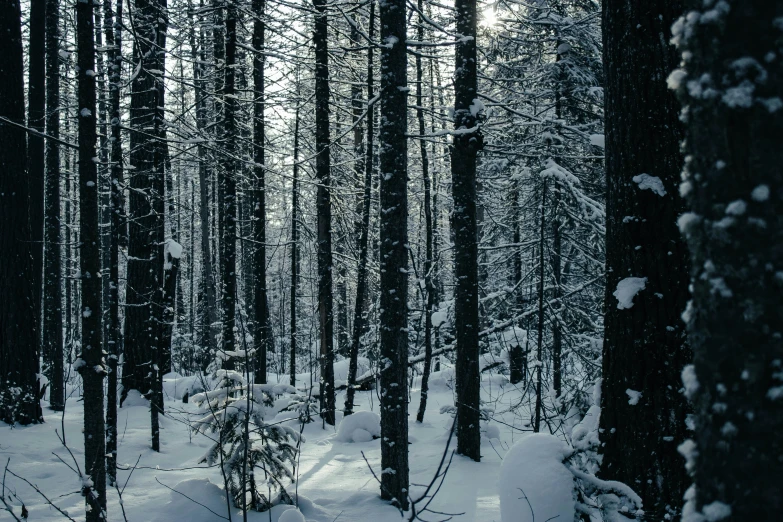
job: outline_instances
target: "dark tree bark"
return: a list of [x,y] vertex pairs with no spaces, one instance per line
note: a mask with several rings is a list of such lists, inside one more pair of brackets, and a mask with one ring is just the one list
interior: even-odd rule
[[777,520],[783,507],[783,467],[781,463],[783,418],[782,386],[783,268],[783,111],[779,110],[783,89],[783,71],[778,52],[782,37],[783,3],[758,0],[723,2],[713,6],[689,0],[686,5],[687,16],[673,26],[674,40],[684,54],[683,70],[674,71],[668,79],[685,107],[685,164],[680,193],[686,196],[690,211],[678,222],[690,246],[692,299],[684,314],[695,361],[682,373],[686,391],[696,411],[694,440],[681,446],[695,485],[687,494],[682,519],[736,521]]
[[408,390],[407,374],[408,342],[407,306],[408,292],[408,270],[407,137],[406,5],[404,0],[388,0],[380,3],[380,40],[387,43],[380,51],[381,82],[380,87],[381,118],[379,127],[380,157],[380,348],[381,364],[380,377],[381,395],[381,496],[404,509],[408,508],[409,469],[408,460]]
[[[432,360],[432,323],[431,318],[435,303],[436,296],[433,281],[433,230],[431,200],[431,186],[429,170],[429,160],[427,152],[426,142],[422,137],[419,142],[422,167],[422,176],[424,192],[425,244],[424,278],[426,292],[424,341],[425,345],[425,356],[421,382],[421,392],[420,403],[417,415],[417,422],[423,422],[428,396],[428,381],[431,370]],[[421,137],[426,133],[425,125],[422,90],[423,76],[422,59],[421,54],[416,54],[416,71],[417,75],[416,94],[417,116],[419,126],[418,130]],[[424,41],[424,23],[420,15],[417,27],[417,41]],[[418,0],[418,10],[423,13],[423,0]]]
[[[0,420],[9,423],[31,424],[43,421],[38,389],[38,352],[36,340],[36,321],[33,286],[34,282],[33,245],[30,240],[31,223],[29,198],[30,194],[26,164],[27,153],[25,125],[25,110],[20,5],[18,0],[9,0],[0,5],[0,103],[0,118],[7,121],[0,121],[0,238],[0,362]],[[15,394],[15,388],[21,389],[21,393]]]
[[[679,391],[681,385],[680,374],[690,354],[680,316],[688,297],[687,251],[675,224],[683,205],[676,191],[682,160],[679,150],[681,131],[674,94],[666,90],[666,77],[678,60],[674,49],[661,40],[682,8],[681,1],[653,0],[646,2],[610,0],[603,3],[603,42],[605,81],[606,173],[607,181],[606,204],[606,307],[603,358],[602,412],[600,421],[603,459],[602,476],[627,483],[641,495],[647,514],[658,521],[668,514],[676,516],[685,488],[685,473],[676,447],[685,437],[686,400]],[[622,303],[619,282],[645,284],[630,302]]]
[[[367,123],[367,146],[365,150],[364,171],[364,189],[362,205],[362,217],[360,225],[359,254],[359,263],[357,271],[357,285],[350,353],[349,369],[345,403],[345,415],[351,415],[353,411],[358,364],[358,357],[362,335],[366,328],[366,309],[368,272],[367,268],[369,249],[369,229],[371,205],[372,178],[373,164],[372,160],[375,122],[375,113],[374,108],[368,106]],[[367,52],[367,78],[368,100],[374,98],[373,74],[373,46],[369,45]],[[375,2],[370,2],[368,35],[371,42],[374,38]]]
[[545,321],[544,301],[545,297],[545,250],[546,246],[545,239],[545,215],[547,188],[547,180],[544,179],[541,190],[541,203],[539,211],[540,227],[539,226],[538,263],[538,270],[537,293],[538,309],[536,363],[535,411],[533,425],[534,432],[538,433],[540,428],[543,404],[542,403],[543,398],[542,389],[543,384],[542,380],[543,358],[543,337]]
[[[560,316],[561,304],[556,300],[552,307],[551,328],[552,326],[552,364],[553,386],[555,394],[555,398],[560,398],[562,394],[562,329],[558,317]],[[562,266],[562,243],[560,218],[555,215],[552,225],[553,241],[551,261],[554,284],[555,285],[553,299],[559,300],[562,294],[561,288]],[[557,212],[560,202],[560,194],[559,190],[554,190],[554,211]]]
[[[217,321],[217,303],[213,272],[210,232],[209,193],[211,178],[207,163],[207,154],[203,142],[197,146],[199,190],[199,211],[201,242],[201,270],[199,300],[199,319],[200,323],[199,340],[201,351],[199,363],[201,371],[205,371],[211,356],[216,351],[216,335],[212,327]],[[206,130],[208,119],[203,65],[206,59],[202,38],[197,39],[195,31],[196,23],[190,23],[189,40],[193,64],[193,78],[196,109],[196,126],[202,137]],[[188,16],[192,19],[192,9],[189,9]]]
[[107,330],[108,366],[106,420],[106,438],[107,472],[110,485],[116,483],[118,365],[122,340],[121,322],[119,312],[119,262],[120,246],[127,244],[127,224],[125,220],[124,197],[123,191],[124,179],[122,152],[120,112],[120,95],[122,56],[121,51],[122,23],[122,0],[117,0],[116,13],[112,12],[111,0],[104,0],[105,29],[108,52],[109,100],[110,124],[111,128],[110,179],[111,197],[110,204],[109,281],[108,326]]
[[[30,282],[32,286],[36,326],[36,349],[40,351],[41,341],[42,300],[44,207],[45,149],[44,138],[31,133],[28,136],[28,178],[30,186],[30,220],[33,262],[32,278]],[[30,26],[28,54],[29,58],[28,87],[29,96],[27,126],[40,132],[45,130],[45,114],[46,92],[45,88],[46,66],[45,32],[46,22],[46,0],[30,0]]]
[[315,58],[315,109],[316,131],[316,177],[318,185],[316,198],[317,224],[318,293],[320,357],[321,380],[320,385],[320,402],[321,416],[327,424],[335,425],[335,411],[333,325],[332,269],[333,270],[331,235],[332,231],[329,111],[329,98],[328,31],[327,9],[326,0],[313,0],[316,10],[314,34]]
[[[174,240],[166,240],[165,244],[163,273],[163,284],[161,288],[161,296],[159,301],[163,307],[162,323],[161,323],[158,335],[161,346],[171,346],[173,329],[176,320],[175,315],[176,306],[177,284],[182,246]],[[167,373],[170,369],[161,365],[161,373]],[[171,359],[168,360],[170,365]]]
[[[212,136],[217,142],[225,137],[224,130],[224,93],[226,48],[225,50],[226,29],[224,16],[225,0],[211,0],[213,18],[212,31],[212,55],[214,67],[212,73],[212,102],[209,113],[212,119]],[[218,212],[211,212],[213,239],[212,252],[213,258],[214,276],[218,290],[216,297],[218,301],[221,321],[225,313],[223,282],[221,268],[223,251],[222,242],[224,238],[224,216],[225,212],[223,195],[224,191],[223,179],[225,166],[221,155],[216,151],[212,151],[212,166],[214,170],[211,181],[212,185],[211,195],[213,207]],[[216,335],[221,332],[222,326],[217,330]],[[222,344],[219,349],[223,348]]]
[[[56,411],[62,411],[65,405],[64,367],[63,358],[62,280],[60,202],[60,145],[51,139],[46,141],[45,190],[45,253],[42,337],[46,376],[49,380],[50,407]],[[60,109],[59,25],[59,0],[47,0],[46,9],[46,91],[46,130],[48,135],[55,139],[59,138]]]
[[[295,117],[294,138],[292,188],[291,242],[291,269],[290,308],[290,358],[289,365],[290,385],[295,387],[296,381],[297,330],[297,298],[299,271],[298,219],[299,201],[298,185],[299,171],[299,137],[300,115],[299,103],[301,101],[297,95]],[[299,94],[299,79],[297,75],[297,94]]]
[[127,274],[124,364],[123,373],[123,399],[132,388],[150,398],[152,449],[159,451],[158,413],[163,408],[161,363],[163,347],[159,336],[163,319],[163,307],[160,299],[163,280],[165,170],[165,148],[162,142],[164,134],[164,79],[167,18],[165,0],[137,0],[132,14],[137,37],[134,41],[134,62],[141,65],[131,85],[130,134],[130,163],[134,169],[129,174],[129,248]]
[[[236,30],[237,26],[237,8],[234,0],[228,0],[226,4],[225,27],[226,32],[224,77],[223,82],[223,140],[224,158],[222,162],[225,167],[220,173],[220,186],[222,190],[222,198],[220,202],[222,210],[221,258],[221,280],[223,319],[223,330],[221,351],[225,354],[235,350],[236,305],[237,293],[236,233],[237,229],[236,216],[237,205],[236,188],[236,178],[238,171],[238,166],[235,158],[237,133],[236,116],[237,108],[235,72],[237,40]],[[235,365],[233,356],[224,359],[223,368],[232,370]]]
[[255,17],[253,31],[253,72],[255,93],[254,110],[253,156],[254,164],[254,199],[253,219],[254,257],[253,261],[254,305],[255,318],[254,323],[254,338],[256,346],[255,383],[266,383],[267,357],[273,339],[270,324],[267,290],[266,250],[265,145],[265,92],[264,88],[265,74],[265,23],[263,19],[265,11],[265,0],[254,0],[253,9]]
[[154,45],[157,69],[150,71],[154,76],[155,101],[156,105],[152,106],[155,115],[153,127],[154,137],[154,174],[151,187],[152,209],[155,219],[152,231],[153,253],[151,266],[154,276],[154,283],[150,308],[151,316],[150,345],[152,350],[151,393],[150,399],[151,425],[152,438],[151,447],[153,451],[160,451],[159,413],[163,413],[164,407],[162,376],[169,370],[171,358],[171,343],[165,339],[165,313],[166,307],[163,300],[164,287],[165,243],[165,191],[166,169],[170,167],[168,159],[168,147],[166,143],[166,127],[164,110],[166,33],[168,21],[166,0],[157,0],[156,17],[149,21],[154,23]]
[[76,29],[78,64],[77,82],[78,96],[78,154],[80,227],[80,268],[82,340],[80,357],[75,364],[83,380],[84,422],[84,470],[92,482],[91,486],[85,485],[83,493],[86,501],[86,521],[96,522],[106,520],[106,477],[103,381],[106,371],[102,348],[102,301],[100,239],[100,220],[97,164],[93,159],[96,155],[97,130],[95,57],[93,5],[79,1],[76,6]]
[[451,163],[454,205],[452,228],[454,233],[455,293],[455,316],[457,355],[456,369],[457,433],[457,452],[476,461],[480,461],[480,418],[479,405],[480,383],[478,360],[478,334],[480,328],[478,306],[478,278],[476,158],[483,145],[483,140],[476,117],[470,109],[477,97],[476,33],[477,14],[475,0],[456,0],[456,31],[461,37],[455,48],[455,134],[451,151]]

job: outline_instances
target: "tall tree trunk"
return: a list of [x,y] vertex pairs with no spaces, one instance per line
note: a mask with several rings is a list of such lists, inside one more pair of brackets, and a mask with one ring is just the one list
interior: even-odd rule
[[[435,290],[432,277],[433,267],[433,231],[429,166],[426,142],[424,138],[420,138],[419,143],[422,166],[422,175],[424,194],[425,242],[424,276],[426,292],[424,344],[425,342],[425,356],[421,384],[421,392],[420,403],[417,415],[417,422],[423,422],[428,396],[428,381],[431,369],[432,359],[432,323],[431,318],[435,303]],[[418,128],[420,136],[425,135],[426,131],[424,115],[422,90],[423,78],[422,58],[420,54],[416,54],[416,70],[417,74],[416,97]],[[417,26],[417,41],[424,41],[424,23],[420,14]],[[423,0],[418,0],[418,11],[423,14]]]
[[460,36],[455,49],[455,129],[460,132],[455,135],[451,149],[451,163],[454,205],[455,211],[453,215],[455,279],[455,319],[457,352],[456,375],[457,427],[457,452],[476,461],[480,460],[480,424],[479,405],[480,383],[478,360],[479,341],[478,278],[476,161],[477,153],[483,146],[483,137],[479,130],[476,116],[471,108],[477,97],[476,30],[477,17],[476,0],[456,0],[456,31]]
[[562,236],[560,219],[558,212],[560,205],[560,191],[556,189],[554,195],[553,211],[555,215],[552,226],[553,240],[551,261],[554,283],[553,299],[551,323],[552,331],[552,370],[554,395],[556,399],[562,397],[562,330],[559,317],[563,309],[559,300],[562,294],[561,284],[562,262]]
[[[213,273],[210,234],[209,190],[211,179],[208,168],[205,148],[202,141],[197,147],[199,190],[199,205],[201,260],[201,270],[199,299],[200,307],[199,319],[200,323],[199,342],[202,351],[199,362],[201,371],[205,370],[211,356],[216,350],[216,336],[212,329],[217,320],[217,301]],[[204,73],[202,68],[206,58],[202,38],[196,39],[196,23],[192,21],[192,6],[188,12],[190,22],[189,39],[193,64],[193,77],[196,113],[196,124],[198,132],[204,139],[207,123],[207,107],[204,89]]]
[[684,70],[673,71],[668,83],[677,90],[686,114],[685,164],[680,192],[686,196],[690,212],[681,216],[679,224],[691,249],[692,300],[684,314],[695,361],[682,373],[686,392],[696,411],[694,440],[682,445],[695,485],[688,491],[682,519],[738,521],[779,519],[783,503],[783,492],[780,433],[783,428],[783,377],[781,373],[783,317],[783,169],[783,150],[779,144],[783,131],[783,111],[779,111],[783,88],[783,66],[770,50],[780,47],[783,11],[782,3],[754,0],[719,3],[710,10],[704,2],[686,1],[687,16],[673,25],[674,39],[684,54]]
[[408,508],[409,469],[408,458],[408,393],[407,370],[408,348],[407,300],[408,296],[407,163],[407,106],[406,5],[404,0],[388,0],[380,3],[380,40],[385,43],[380,52],[382,74],[380,88],[381,117],[379,127],[380,161],[380,355],[383,362],[380,374],[381,396],[381,467],[384,471],[381,477],[381,496],[404,509]]
[[83,486],[86,503],[86,521],[91,522],[106,521],[106,477],[103,381],[106,371],[102,348],[102,295],[101,276],[99,191],[97,165],[93,159],[96,155],[97,123],[94,31],[93,18],[93,5],[81,1],[76,7],[78,68],[77,79],[79,115],[78,119],[80,227],[80,283],[82,299],[81,315],[82,329],[81,355],[75,364],[83,380],[84,426],[84,469],[93,484]]
[[[214,68],[213,72],[212,105],[209,113],[212,118],[212,128],[213,138],[217,141],[224,139],[224,94],[226,49],[225,48],[226,31],[224,15],[225,0],[212,0],[213,21],[212,28],[212,40]],[[220,319],[224,320],[225,310],[223,282],[221,269],[223,252],[222,242],[224,238],[224,188],[223,179],[225,166],[221,155],[217,151],[213,151],[212,164],[214,171],[212,182],[212,195],[213,208],[217,211],[211,213],[213,222],[213,239],[212,252],[216,283],[218,290],[217,298],[219,301]]]
[[[602,475],[631,485],[642,497],[646,513],[656,520],[675,515],[685,489],[686,476],[676,448],[685,438],[686,399],[680,394],[680,374],[690,355],[680,315],[688,298],[688,273],[687,250],[675,223],[684,206],[677,192],[682,160],[678,145],[682,137],[674,93],[667,92],[665,79],[680,58],[662,39],[682,9],[682,1],[656,0],[645,2],[608,0],[603,3],[603,43],[605,82],[606,170],[606,305],[603,359],[602,412],[600,422],[603,458]],[[635,296],[626,290],[639,289]]]
[[542,375],[543,363],[543,337],[545,321],[545,307],[544,303],[545,291],[545,249],[546,245],[545,240],[545,215],[547,186],[546,179],[543,180],[541,191],[540,220],[538,254],[538,265],[539,271],[537,295],[538,305],[538,319],[537,334],[535,408],[533,427],[534,432],[540,432],[540,428],[543,405]]
[[320,402],[321,416],[327,424],[335,425],[335,411],[333,327],[332,269],[333,269],[331,236],[332,232],[329,111],[329,103],[328,26],[326,0],[313,0],[316,10],[314,34],[315,58],[315,103],[316,141],[317,219],[318,296],[320,357],[321,380],[320,385]]
[[150,402],[152,442],[151,446],[154,451],[160,451],[159,413],[163,413],[164,409],[162,378],[171,362],[171,351],[170,336],[167,342],[164,335],[166,306],[163,299],[164,290],[165,242],[165,190],[166,171],[169,167],[164,106],[165,81],[164,77],[167,22],[168,18],[166,0],[157,0],[156,17],[150,21],[154,22],[154,42],[156,65],[154,73],[155,104],[153,108],[155,115],[153,129],[155,138],[153,159],[154,171],[151,194],[153,214],[155,218],[152,238],[154,247],[151,266],[154,278],[151,307],[151,326],[149,343],[152,349],[152,392]]
[[254,165],[254,199],[253,222],[254,251],[253,268],[255,327],[254,337],[256,345],[255,383],[267,383],[267,356],[272,340],[268,304],[266,262],[266,245],[265,150],[265,91],[264,87],[265,77],[265,23],[263,19],[265,12],[265,0],[253,0],[253,9],[255,17],[253,31],[253,72],[255,93],[254,110],[253,157]]
[[[36,349],[40,350],[41,340],[41,311],[43,264],[44,190],[45,145],[43,137],[30,133],[28,137],[28,178],[30,186],[30,219],[33,262],[32,277],[29,282],[32,286],[36,326]],[[46,70],[45,30],[46,24],[46,0],[31,0],[30,5],[29,35],[30,39],[28,48],[29,62],[28,85],[29,93],[27,126],[40,132],[45,130]]]
[[120,86],[122,66],[121,44],[122,30],[122,0],[116,0],[116,14],[112,12],[111,0],[104,0],[104,6],[106,39],[108,48],[109,93],[111,136],[110,171],[111,211],[109,251],[109,285],[108,336],[107,341],[108,355],[108,365],[106,421],[106,441],[107,469],[110,485],[116,483],[118,365],[122,341],[122,334],[119,310],[119,257],[121,245],[127,245],[127,225],[125,218],[123,187],[124,183],[122,148],[120,101]]
[[165,0],[136,0],[134,15],[137,36],[134,47],[134,61],[141,65],[132,83],[130,119],[131,126],[130,161],[134,169],[130,175],[129,214],[129,249],[127,275],[124,365],[123,372],[123,399],[132,388],[150,398],[152,449],[159,451],[159,437],[158,414],[163,406],[161,374],[162,352],[170,347],[163,346],[159,337],[163,320],[163,307],[160,299],[163,282],[163,256],[165,229],[164,213],[165,181],[164,111],[164,81],[167,17]]
[[[30,187],[28,183],[26,161],[27,157],[26,134],[22,127],[25,123],[25,109],[20,5],[18,0],[8,0],[0,6],[0,92],[0,117],[7,121],[0,121],[0,196],[0,292],[1,298],[0,310],[0,420],[9,423],[31,424],[43,421],[39,398],[37,373],[39,368],[36,338],[36,319],[32,284],[34,280],[33,245],[30,240],[31,212],[29,201]],[[21,388],[21,394],[16,394],[14,388]]]
[[[236,217],[236,181],[239,167],[235,158],[237,133],[236,117],[237,105],[235,84],[237,8],[234,0],[227,0],[226,7],[225,26],[226,34],[223,97],[224,112],[223,116],[224,158],[223,163],[226,167],[221,170],[220,185],[222,189],[222,198],[220,202],[223,212],[221,243],[221,267],[223,315],[223,330],[221,351],[224,355],[235,350],[236,304],[237,295],[236,232],[237,228]],[[224,359],[223,368],[232,370],[235,365],[233,356]]]
[[[353,413],[355,390],[358,367],[358,357],[361,340],[366,328],[366,310],[368,269],[367,268],[369,249],[369,227],[370,219],[373,163],[372,159],[375,121],[375,113],[374,108],[368,105],[367,124],[367,147],[365,151],[364,172],[364,189],[362,207],[362,218],[360,226],[359,255],[359,263],[357,271],[357,285],[353,326],[353,332],[351,342],[348,379],[345,403],[345,416]],[[373,76],[373,46],[369,44],[367,52],[367,78],[368,102],[374,97]],[[370,2],[368,37],[373,43],[374,35],[375,2]]]
[[[49,380],[50,407],[56,411],[62,411],[65,405],[64,367],[63,362],[62,281],[60,199],[60,145],[50,138],[46,143],[45,216],[45,255],[42,335],[44,360],[46,364],[45,374]],[[60,113],[59,22],[59,0],[47,0],[46,11],[46,74],[48,79],[46,83],[46,126],[47,134],[55,139],[59,138]]]
[[298,190],[299,162],[299,136],[300,116],[299,79],[297,70],[297,93],[294,135],[292,194],[291,237],[291,279],[290,302],[290,360],[289,365],[290,385],[295,387],[296,381],[297,329],[297,296],[299,271],[298,218],[299,197]]
[[[96,52],[96,72],[97,111],[97,133],[99,137],[98,154],[98,163],[100,226],[99,234],[101,245],[100,249],[101,263],[102,308],[106,314],[109,308],[111,285],[110,278],[102,275],[110,273],[111,211],[111,177],[109,165],[109,143],[108,126],[110,118],[106,101],[107,84],[106,77],[109,73],[104,62],[103,52]],[[103,33],[101,12],[96,9],[94,13],[94,22],[95,30],[94,41],[97,49],[103,49]],[[104,343],[108,343],[108,333],[109,321],[104,315],[102,322]]]

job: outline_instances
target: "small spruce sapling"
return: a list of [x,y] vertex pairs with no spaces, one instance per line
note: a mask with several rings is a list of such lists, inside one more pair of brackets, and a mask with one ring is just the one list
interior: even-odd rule
[[[195,422],[193,429],[203,434],[218,433],[218,439],[210,448],[201,461],[211,465],[222,461],[230,496],[236,507],[243,507],[243,495],[247,500],[247,508],[264,512],[277,504],[294,504],[293,500],[286,489],[287,483],[295,481],[294,472],[298,447],[302,437],[295,429],[278,423],[268,422],[264,419],[274,418],[280,409],[276,404],[276,397],[285,394],[296,394],[293,387],[281,384],[249,384],[241,373],[229,370],[218,370],[216,374],[221,384],[216,389],[194,395],[191,400],[202,407],[202,417]],[[246,439],[245,422],[249,414],[250,429]],[[246,481],[244,470],[248,470]]]

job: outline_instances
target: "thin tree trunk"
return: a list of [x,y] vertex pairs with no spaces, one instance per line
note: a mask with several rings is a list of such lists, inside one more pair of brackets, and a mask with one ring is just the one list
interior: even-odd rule
[[555,189],[553,210],[555,215],[553,222],[553,238],[552,267],[554,283],[554,289],[553,298],[555,302],[552,306],[552,315],[551,319],[552,335],[552,363],[553,385],[556,400],[562,396],[562,330],[558,312],[562,312],[562,307],[559,300],[562,294],[561,285],[561,279],[562,265],[561,256],[562,246],[560,222],[559,216],[557,215],[560,204],[560,191]]
[[[50,407],[56,411],[62,411],[65,405],[64,367],[63,360],[62,281],[60,199],[60,147],[54,140],[46,140],[46,161],[45,255],[43,306],[44,310],[42,335],[44,359],[46,366],[46,375],[49,380]],[[46,69],[47,73],[46,98],[47,113],[46,118],[46,133],[53,138],[59,138],[60,114],[59,21],[59,0],[47,0],[46,11]]]
[[[689,212],[680,218],[680,227],[690,245],[692,298],[683,316],[695,357],[683,373],[685,391],[696,411],[694,439],[681,447],[695,484],[687,492],[682,520],[758,521],[779,519],[783,504],[783,492],[780,433],[783,429],[783,402],[781,398],[783,347],[779,333],[783,332],[783,196],[783,147],[783,111],[778,110],[783,90],[783,66],[770,52],[781,44],[782,3],[757,0],[716,4],[710,12],[705,3],[686,1],[687,18],[682,18],[673,26],[674,40],[685,58],[683,68],[670,75],[670,86],[676,87],[686,115],[685,158],[680,193],[686,196]],[[731,97],[749,86],[753,97]],[[705,87],[704,96],[697,96],[692,83]],[[708,13],[717,15],[715,21],[703,22]],[[707,96],[707,89],[718,89],[717,97]]]
[[[367,147],[365,151],[364,172],[364,190],[362,206],[362,218],[360,226],[359,255],[359,263],[357,271],[357,285],[353,326],[353,333],[351,341],[349,368],[344,415],[349,415],[353,413],[356,382],[358,367],[358,357],[362,335],[366,329],[366,309],[368,272],[367,267],[369,248],[369,225],[370,219],[373,163],[372,159],[375,121],[375,115],[374,108],[368,106],[367,123]],[[367,53],[367,79],[368,101],[374,97],[373,76],[373,46],[369,45]],[[368,38],[373,42],[374,34],[375,2],[370,2]]]
[[[235,83],[237,10],[235,0],[227,0],[225,21],[226,37],[225,53],[226,63],[224,70],[223,101],[224,109],[223,127],[224,135],[224,159],[222,163],[226,166],[221,171],[220,185],[222,189],[222,197],[220,204],[223,210],[222,218],[221,251],[221,267],[223,315],[223,330],[221,351],[225,356],[235,350],[236,300],[237,296],[236,233],[237,228],[236,217],[236,179],[238,170],[235,158],[237,132],[236,119],[237,105]],[[224,359],[223,368],[234,369],[235,363],[233,356]]]
[[317,219],[318,294],[319,324],[320,360],[321,377],[319,398],[322,419],[329,425],[335,425],[335,411],[333,325],[332,268],[333,270],[331,233],[332,235],[330,152],[329,112],[329,96],[328,33],[327,9],[326,0],[314,0],[316,10],[314,38],[315,54],[315,105],[316,139]]
[[81,309],[82,335],[81,353],[76,365],[83,381],[84,421],[84,469],[91,481],[91,485],[85,485],[83,493],[86,501],[86,521],[91,522],[106,521],[106,477],[103,381],[106,372],[102,349],[102,290],[100,274],[101,267],[99,194],[97,164],[92,160],[96,156],[97,124],[95,73],[89,74],[95,70],[95,58],[93,8],[91,4],[80,2],[76,7],[78,70],[77,76],[79,112],[78,118],[80,226],[80,257],[82,305]]
[[[429,162],[425,140],[421,138],[419,143],[422,166],[422,176],[424,188],[424,209],[426,244],[425,250],[424,273],[426,295],[424,340],[425,344],[425,356],[421,382],[421,393],[419,409],[417,415],[417,422],[423,422],[428,396],[428,380],[431,372],[432,356],[432,325],[431,318],[435,304],[435,290],[432,277],[433,267],[433,228],[431,202],[431,191],[429,171]],[[422,137],[426,132],[424,115],[422,90],[423,78],[422,57],[417,53],[416,58],[416,66],[417,78],[416,93],[417,117],[419,125],[419,133]],[[424,25],[420,15],[417,30],[417,41],[424,41]],[[423,0],[418,0],[418,10],[423,13]]]
[[[199,211],[201,242],[201,271],[200,286],[202,290],[199,294],[201,327],[199,337],[202,352],[200,362],[200,370],[205,372],[210,354],[215,353],[216,345],[216,338],[213,327],[217,320],[216,312],[217,304],[213,273],[210,232],[209,191],[211,181],[206,160],[206,152],[202,142],[197,146],[199,190]],[[195,31],[196,23],[192,21],[192,6],[187,13],[191,21],[189,35],[193,68],[193,77],[196,112],[196,124],[199,134],[203,134],[207,123],[206,104],[202,64],[205,62],[204,49],[200,37],[197,41]]]
[[453,215],[455,279],[455,318],[457,351],[456,374],[457,426],[457,452],[476,461],[480,461],[480,420],[479,405],[480,383],[478,361],[479,339],[478,278],[476,156],[483,145],[483,138],[479,130],[475,112],[471,109],[477,97],[476,13],[476,0],[456,0],[456,32],[461,36],[455,47],[455,129],[461,131],[454,138],[451,150],[451,162],[454,204],[455,211]]
[[296,366],[297,344],[297,298],[299,271],[300,266],[298,236],[299,202],[298,184],[299,170],[299,140],[300,112],[299,105],[301,101],[299,97],[299,73],[297,69],[296,86],[297,92],[294,135],[292,194],[291,239],[291,275],[290,308],[290,360],[289,364],[290,386],[296,386]]
[[543,406],[542,381],[543,357],[543,337],[545,318],[544,308],[545,286],[544,282],[545,272],[545,214],[546,194],[547,186],[546,179],[543,180],[541,191],[540,220],[538,254],[539,275],[538,282],[538,315],[537,338],[536,367],[536,390],[535,411],[533,427],[534,432],[539,433]]
[[382,363],[380,373],[381,399],[381,467],[384,471],[381,477],[381,497],[406,510],[408,506],[409,471],[408,456],[408,391],[407,370],[408,348],[408,268],[407,137],[406,5],[404,0],[389,0],[380,3],[380,40],[385,43],[380,52],[382,74],[380,88],[381,116],[379,128],[380,156],[380,352]]
[[165,253],[165,191],[166,169],[170,167],[168,159],[168,147],[166,143],[166,130],[164,106],[165,85],[164,80],[167,19],[167,9],[166,0],[158,0],[156,16],[149,21],[154,23],[154,52],[156,63],[154,88],[155,92],[154,119],[153,127],[155,139],[153,151],[154,174],[151,187],[152,209],[155,219],[152,231],[153,251],[151,267],[154,277],[151,307],[151,326],[149,343],[152,349],[152,392],[150,402],[152,441],[152,451],[160,451],[160,438],[159,415],[164,412],[164,403],[162,385],[162,377],[171,361],[171,344],[164,339],[166,306],[163,301]]
[[111,137],[110,179],[111,195],[111,213],[109,255],[109,269],[108,354],[108,380],[107,385],[106,434],[107,472],[111,486],[116,483],[117,431],[117,406],[118,366],[121,344],[121,325],[119,313],[119,261],[120,247],[127,243],[127,225],[125,219],[123,188],[124,180],[120,117],[120,88],[122,60],[121,48],[122,24],[122,0],[117,0],[116,14],[112,12],[111,0],[104,0],[106,41],[109,51],[108,58]]
[[263,19],[265,12],[265,0],[253,0],[253,9],[255,17],[253,31],[253,47],[255,51],[253,56],[254,98],[254,122],[253,145],[254,171],[254,198],[253,223],[254,251],[253,268],[255,327],[254,337],[256,345],[255,383],[267,383],[267,356],[270,346],[273,341],[268,306],[266,257],[266,236],[265,141],[265,54],[265,23]]

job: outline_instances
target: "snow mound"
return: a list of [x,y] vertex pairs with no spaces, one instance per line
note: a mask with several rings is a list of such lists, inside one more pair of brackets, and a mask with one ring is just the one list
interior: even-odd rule
[[554,520],[565,522],[574,520],[575,509],[574,488],[574,477],[562,461],[573,453],[566,444],[551,434],[538,433],[530,435],[519,440],[506,455],[501,466],[499,486],[501,517],[502,522],[528,522]]
[[[335,387],[339,388],[339,387],[347,385],[350,361],[348,358],[341,360],[334,363],[334,371]],[[357,378],[370,371],[371,367],[369,359],[362,357],[358,357],[357,362]]]
[[195,375],[185,377],[181,376],[175,372],[167,373],[163,378],[163,391],[165,399],[171,399],[182,400],[185,393],[190,396],[204,391],[204,384],[201,376]]
[[[212,522],[217,518],[215,513],[225,517],[226,509],[226,500],[224,490],[219,486],[213,483],[207,478],[186,479],[176,484],[173,488],[176,492],[172,491],[170,495],[170,501],[159,510],[156,517],[152,518],[152,522],[169,522],[173,520],[185,520],[189,522]],[[196,503],[177,492],[183,493],[192,499],[197,499],[201,505]]]
[[278,522],[306,522],[306,520],[302,514],[298,509],[294,508],[292,509],[288,509],[282,513],[278,519]]
[[431,391],[445,391],[453,389],[455,380],[455,372],[454,368],[445,368],[438,372],[432,372],[429,377],[428,386]]
[[360,411],[346,417],[340,422],[336,438],[338,441],[350,443],[351,442],[357,443],[370,441],[374,438],[380,437],[381,433],[380,422],[380,417],[377,413],[369,411]]

